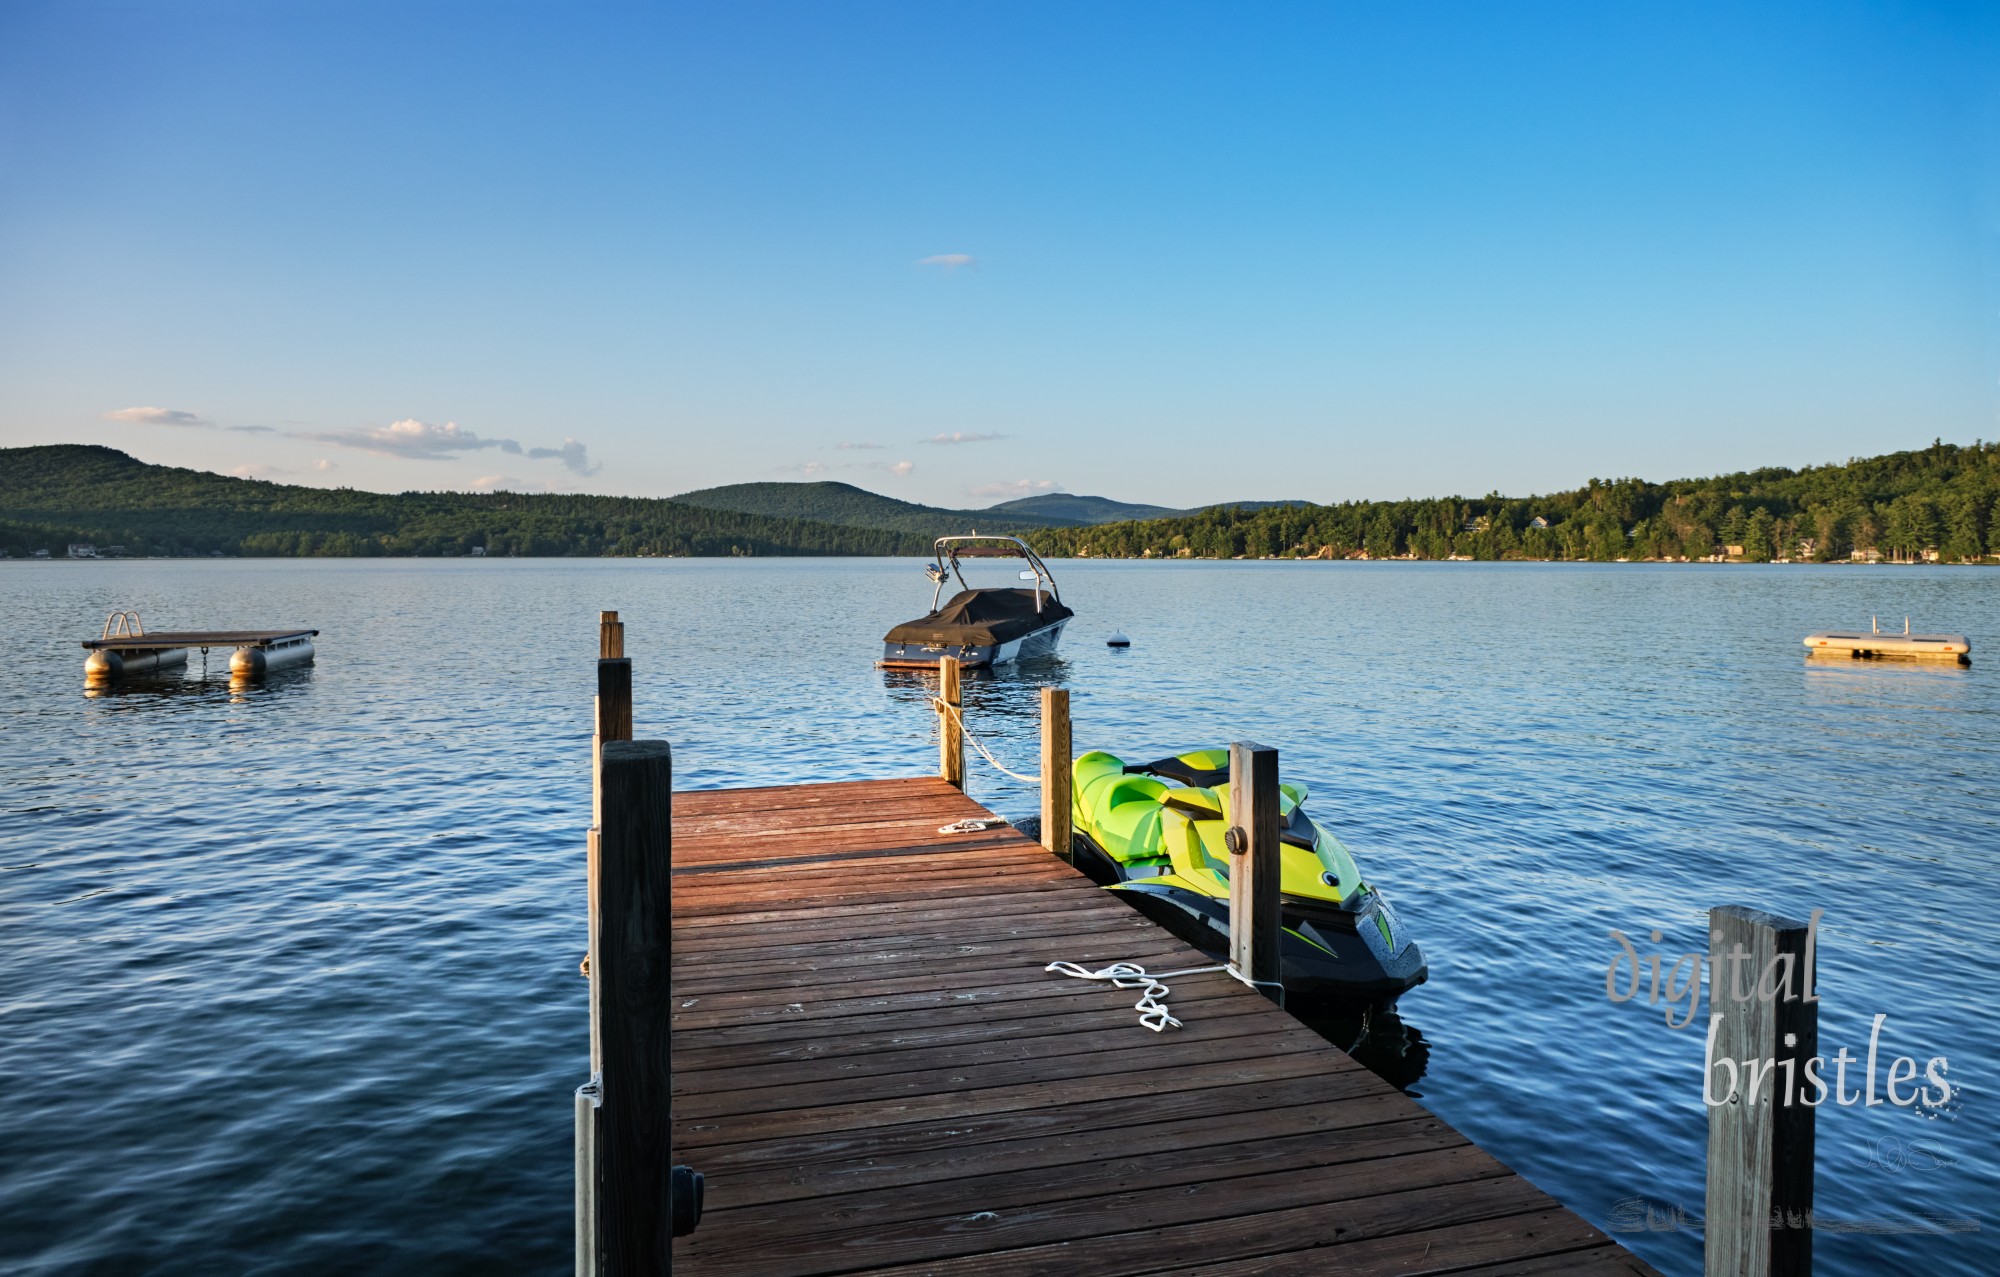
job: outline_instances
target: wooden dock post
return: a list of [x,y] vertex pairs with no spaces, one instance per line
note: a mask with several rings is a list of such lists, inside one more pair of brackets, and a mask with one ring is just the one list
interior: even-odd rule
[[671,1071],[670,986],[671,870],[671,751],[667,742],[608,740],[602,750],[603,811],[599,835],[598,948],[592,968],[603,1008],[599,1172],[600,1264],[604,1277],[634,1277],[667,1272],[670,1264]]
[[592,760],[592,823],[586,841],[587,946],[583,969],[588,979],[590,1080],[575,1093],[575,1220],[577,1277],[597,1277],[601,1270],[600,1184],[602,1145],[602,983],[599,979],[600,833],[603,794],[602,747],[608,741],[630,740],[632,733],[632,675],[630,661],[623,658],[623,625],[615,611],[600,611],[600,653],[593,713]]
[[965,786],[964,736],[962,722],[962,677],[960,660],[947,656],[940,658],[940,701],[940,775],[943,780],[962,791]]
[[[1811,925],[1741,906],[1722,906],[1711,910],[1709,1074],[1703,1079],[1709,1106],[1704,1252],[1706,1277],[1804,1277],[1811,1272],[1815,1108],[1803,1102],[1806,1062],[1817,1054],[1817,1010]],[[1727,1078],[1718,1084],[1717,1071],[1727,1064]]]
[[[632,672],[630,659],[623,657],[598,660],[598,694],[595,701],[595,728],[593,738],[593,826],[587,842],[587,906],[589,910],[588,968],[591,973],[591,1066],[594,1074],[601,1071],[601,1045],[600,984],[595,978],[598,944],[597,934],[600,842],[603,791],[601,755],[604,744],[633,738],[632,705]],[[617,644],[622,650],[622,624],[614,631]]]
[[1280,879],[1279,762],[1277,749],[1239,740],[1230,745],[1230,828],[1224,837],[1230,860],[1230,961],[1237,971],[1282,1005],[1279,883]]
[[1072,830],[1072,740],[1069,690],[1045,686],[1041,691],[1041,835],[1043,846],[1067,863],[1073,863]]
[[[593,825],[599,824],[601,817],[599,798],[601,792],[599,756],[603,742],[614,740],[630,740],[632,735],[632,678],[629,658],[601,658],[598,663],[597,680],[598,691],[594,704],[593,762]],[[617,646],[622,649],[622,624],[615,633]],[[612,639],[601,630],[601,651]]]

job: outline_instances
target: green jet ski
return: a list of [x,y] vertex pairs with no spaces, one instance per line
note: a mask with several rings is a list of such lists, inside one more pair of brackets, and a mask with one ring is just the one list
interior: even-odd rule
[[[1173,933],[1211,955],[1226,955],[1229,935],[1229,856],[1223,845],[1229,807],[1229,754],[1212,748],[1135,766],[1101,750],[1086,753],[1073,764],[1074,854],[1075,866]],[[1280,969],[1288,997],[1306,1001],[1387,1006],[1429,974],[1422,952],[1407,936],[1380,891],[1364,882],[1347,848],[1303,811],[1308,789],[1297,783],[1280,784],[1282,949]]]

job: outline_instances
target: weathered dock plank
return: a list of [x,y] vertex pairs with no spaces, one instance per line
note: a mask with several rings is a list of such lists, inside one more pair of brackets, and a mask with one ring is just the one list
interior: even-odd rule
[[1186,1025],[1156,1036],[1139,1025],[1128,992],[1043,972],[1057,958],[1099,966],[1127,958],[1159,971],[1211,965],[1012,829],[941,835],[940,826],[984,812],[942,779],[917,779],[676,794],[673,817],[673,1118],[676,1155],[708,1176],[702,1225],[673,1244],[676,1269],[693,1274],[1310,1272],[1649,1273],[1647,1266],[1260,996],[1219,972],[1175,978],[1171,1003]]

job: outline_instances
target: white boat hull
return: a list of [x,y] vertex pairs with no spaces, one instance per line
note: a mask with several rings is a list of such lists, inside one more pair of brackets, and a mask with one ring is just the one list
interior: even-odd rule
[[1050,655],[1056,651],[1062,631],[1070,618],[1066,616],[1050,625],[1007,642],[989,647],[948,644],[886,644],[884,655],[877,665],[886,668],[934,668],[942,657],[957,658],[965,668],[997,666],[1022,659]]

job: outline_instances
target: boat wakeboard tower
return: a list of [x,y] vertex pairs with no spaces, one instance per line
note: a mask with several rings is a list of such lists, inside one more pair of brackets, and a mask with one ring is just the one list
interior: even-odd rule
[[[924,572],[935,585],[931,610],[927,615],[896,626],[887,633],[880,668],[932,668],[948,655],[968,667],[993,666],[1024,657],[1053,654],[1072,611],[1063,605],[1049,569],[1024,541],[1012,536],[940,536]],[[971,588],[964,577],[964,559],[1022,559],[1028,566],[1017,577],[1031,586]],[[955,579],[961,589],[940,606],[945,585]]]

